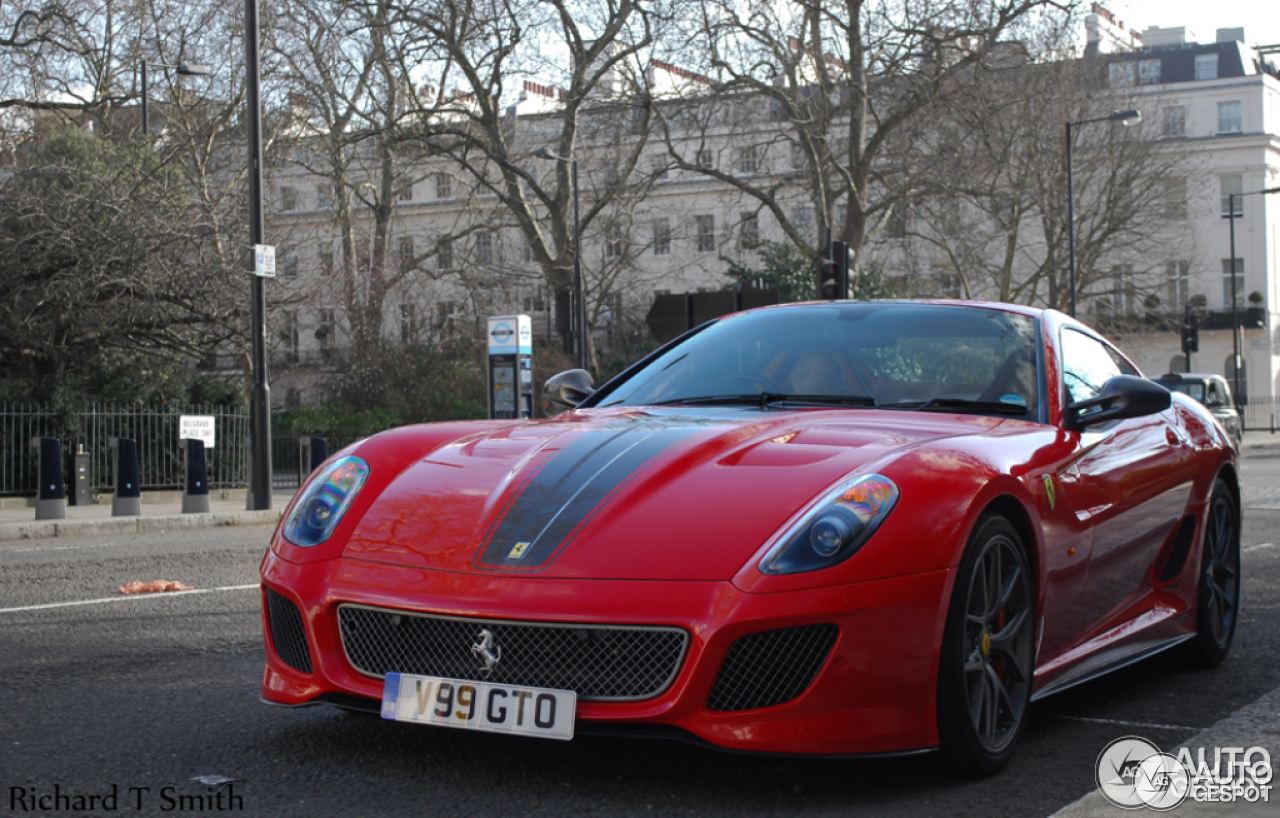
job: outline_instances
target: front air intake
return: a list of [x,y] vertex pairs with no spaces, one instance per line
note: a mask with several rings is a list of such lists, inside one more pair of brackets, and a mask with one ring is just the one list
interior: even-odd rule
[[739,638],[731,647],[723,663],[707,703],[708,710],[723,712],[764,708],[788,702],[800,696],[812,683],[834,645],[838,634],[838,627],[833,624],[816,624],[761,632]]
[[267,598],[268,620],[272,644],[276,654],[286,665],[304,673],[312,674],[312,664],[302,617],[297,607],[291,600],[267,587]]

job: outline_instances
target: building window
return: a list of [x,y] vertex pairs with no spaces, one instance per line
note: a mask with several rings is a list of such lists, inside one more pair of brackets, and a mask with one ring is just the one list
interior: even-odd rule
[[791,157],[791,168],[798,170],[804,170],[807,166],[807,156],[803,144],[797,142],[793,142],[790,149]]
[[289,363],[297,363],[300,357],[299,352],[299,322],[297,310],[291,310],[284,313],[284,324],[281,335],[285,348],[284,352],[285,360]]
[[1244,214],[1242,175],[1232,175],[1220,177],[1220,205],[1222,218],[1232,218],[1232,194],[1234,194],[1234,218],[1242,218]]
[[739,173],[748,174],[754,174],[760,171],[761,164],[760,159],[761,149],[757,146],[748,146],[738,149],[737,155],[737,168]]
[[321,184],[316,187],[318,208],[322,210],[328,210],[333,208],[335,201],[333,184]]
[[704,149],[697,152],[696,163],[699,168],[706,169],[714,169],[715,165],[715,160],[714,153],[708,149]]
[[418,342],[418,325],[416,313],[416,305],[409,303],[402,303],[400,307],[400,332],[402,344],[414,344]]
[[452,180],[450,176],[444,173],[435,174],[436,199],[447,199],[451,197],[452,193]]
[[651,158],[650,163],[650,175],[654,181],[665,181],[669,179],[669,169],[666,157],[656,156]]
[[1212,80],[1218,78],[1218,53],[1212,53],[1210,54],[1200,54],[1195,57],[1195,80]]
[[317,246],[317,258],[322,273],[329,274],[333,272],[334,264],[333,246],[332,242],[326,241],[322,241]]
[[798,207],[793,209],[791,219],[793,227],[803,236],[807,236],[811,234],[814,225],[813,210],[811,207]]
[[299,258],[297,252],[288,252],[282,255],[281,260],[279,273],[282,278],[296,278],[299,267]]
[[1135,64],[1131,61],[1125,61],[1121,62],[1113,62],[1108,65],[1109,81],[1112,88],[1132,87],[1135,83]]
[[1187,217],[1187,180],[1183,178],[1169,178],[1162,180],[1162,189],[1160,193],[1162,208],[1165,218],[1174,221],[1185,221]]
[[415,255],[414,248],[414,241],[412,237],[406,236],[399,239],[398,252],[399,256],[398,260],[401,267],[407,267],[413,264]]
[[476,234],[475,243],[475,255],[477,263],[484,264],[491,264],[493,261],[493,234],[488,231],[482,231]]
[[1186,106],[1170,106],[1163,109],[1162,133],[1165,138],[1180,138],[1186,136]]
[[898,239],[906,238],[908,230],[908,207],[903,201],[893,205],[886,221],[885,227],[886,237]]
[[1166,312],[1180,313],[1184,310],[1189,298],[1189,261],[1168,261],[1166,265]]
[[606,226],[605,245],[605,259],[614,260],[622,258],[625,253],[626,241],[625,231],[621,225],[615,223],[611,223]]
[[1168,372],[1172,374],[1181,374],[1187,372],[1185,356],[1183,355],[1178,355],[1171,358],[1169,365]]
[[1138,71],[1140,83],[1146,85],[1158,84],[1161,79],[1161,59],[1147,59],[1138,62]]
[[1239,133],[1242,129],[1241,102],[1237,101],[1218,102],[1218,133]]
[[440,238],[437,243],[437,269],[444,271],[453,269],[452,241],[448,238]]
[[710,215],[697,215],[695,219],[696,249],[697,253],[710,253],[715,251],[715,236],[714,217]]
[[1233,265],[1231,259],[1221,259],[1223,295],[1222,304],[1229,308],[1232,304],[1233,278],[1232,273],[1234,267],[1234,278],[1235,300],[1237,304],[1243,305],[1245,293],[1244,264],[1243,258],[1236,258]]
[[533,263],[535,260],[535,255],[533,245],[526,239],[522,241],[522,261],[525,263]]
[[757,245],[759,241],[759,231],[758,214],[754,213],[742,213],[740,218],[739,237],[740,245],[749,249]]
[[1137,312],[1138,305],[1137,290],[1132,265],[1125,264],[1111,266],[1111,274],[1113,281],[1114,302],[1120,312],[1124,314],[1133,314]]
[[1238,403],[1242,400],[1241,396],[1248,396],[1247,363],[1241,355],[1241,363],[1239,373],[1239,383],[1236,382],[1236,369],[1233,354],[1224,361],[1224,370],[1225,377],[1233,393],[1235,401]]
[[653,220],[653,254],[656,256],[666,256],[671,254],[671,232],[670,221],[666,218]]
[[413,182],[406,180],[402,180],[397,191],[398,199],[405,202],[412,201],[413,197]]
[[299,200],[297,188],[292,186],[282,186],[280,189],[281,209],[285,212],[291,212],[299,209]]
[[336,348],[336,326],[335,309],[319,309],[319,325],[316,332],[316,336],[320,344],[320,356],[322,361],[328,362],[333,359]]

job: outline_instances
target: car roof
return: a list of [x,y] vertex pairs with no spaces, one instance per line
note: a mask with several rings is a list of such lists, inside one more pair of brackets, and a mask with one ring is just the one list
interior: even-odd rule
[[1206,374],[1194,373],[1166,373],[1154,379],[1160,381],[1201,381],[1215,379],[1224,380],[1224,376],[1210,373]]

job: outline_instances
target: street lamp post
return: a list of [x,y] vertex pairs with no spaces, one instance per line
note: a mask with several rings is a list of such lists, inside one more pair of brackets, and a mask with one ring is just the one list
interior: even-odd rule
[[209,66],[198,64],[183,64],[173,65],[158,63],[150,63],[144,58],[140,64],[141,121],[141,128],[144,136],[149,136],[148,81],[148,66],[174,69],[177,74],[184,76],[207,76],[213,73]]
[[534,152],[538,158],[561,162],[569,162],[571,169],[572,189],[574,205],[574,305],[572,312],[571,331],[573,336],[578,368],[587,369],[586,314],[581,263],[581,234],[578,165],[576,158],[568,159],[552,153],[543,147]]
[[1109,116],[1066,123],[1066,160],[1068,191],[1068,233],[1069,255],[1069,315],[1074,318],[1077,314],[1076,254],[1075,249],[1073,170],[1072,164],[1073,146],[1073,127],[1098,122],[1121,122],[1126,126],[1141,122],[1141,111],[1131,110],[1113,112]]
[[[251,466],[250,470],[251,504],[253,510],[269,510],[272,506],[272,483],[270,405],[270,390],[267,378],[265,277],[254,275],[252,281],[252,342],[251,347],[253,378],[250,399]],[[248,154],[250,245],[265,244],[263,201],[259,19],[258,0],[245,0],[244,35],[246,81],[246,130]]]
[[1236,200],[1247,195],[1266,195],[1280,192],[1280,187],[1228,195],[1228,210],[1230,245],[1229,260],[1231,279],[1231,299],[1233,339],[1233,376],[1232,391],[1236,406],[1240,407],[1240,372],[1242,364],[1241,345],[1241,331],[1238,304],[1235,231],[1234,222],[1238,218],[1235,204]]

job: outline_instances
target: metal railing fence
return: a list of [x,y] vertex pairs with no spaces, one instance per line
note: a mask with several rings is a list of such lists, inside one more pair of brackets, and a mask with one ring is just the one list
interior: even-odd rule
[[1280,413],[1280,399],[1270,396],[1250,396],[1246,405],[1238,408],[1245,429],[1251,431],[1265,431],[1276,432]]
[[94,404],[77,411],[66,407],[35,404],[0,404],[0,495],[35,495],[38,466],[37,453],[30,448],[31,437],[46,436],[61,438],[67,458],[81,447],[90,457],[90,491],[96,493],[113,490],[113,455],[108,441],[114,437],[128,437],[137,440],[140,478],[142,489],[176,489],[182,486],[183,462],[178,440],[180,415],[207,415],[215,418],[215,446],[206,453],[210,488],[241,486],[246,483],[248,455],[244,442],[250,432],[247,408],[212,405],[164,406]]
[[114,478],[111,470],[114,462],[109,440],[114,437],[128,437],[137,441],[141,485],[142,489],[181,488],[184,465],[179,442],[179,418],[183,415],[201,415],[214,417],[215,446],[206,450],[209,487],[215,489],[245,485],[248,455],[244,442],[249,434],[249,417],[246,408],[213,405],[163,406],[93,404],[78,414],[77,436],[72,446],[81,445],[90,456],[91,490],[95,493],[112,490]]

